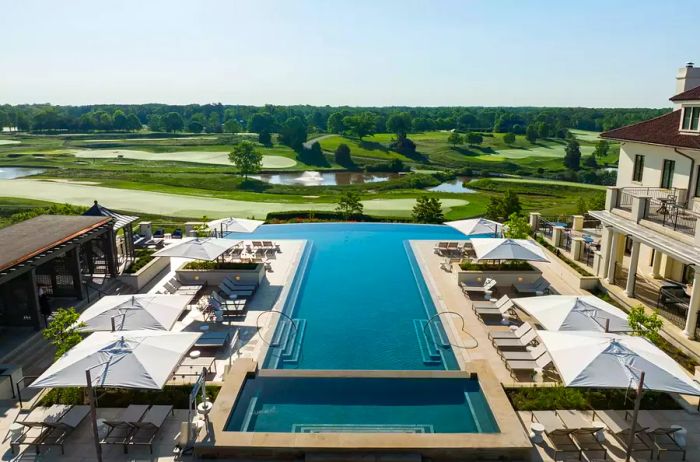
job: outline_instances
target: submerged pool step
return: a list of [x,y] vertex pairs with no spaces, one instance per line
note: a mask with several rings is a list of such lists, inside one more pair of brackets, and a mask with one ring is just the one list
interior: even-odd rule
[[295,328],[290,328],[291,332],[286,347],[282,350],[281,357],[283,362],[297,364],[301,353],[302,346],[306,325],[306,319],[294,319]]
[[377,424],[312,424],[294,424],[292,427],[292,432],[297,433],[434,433],[434,429],[433,425],[413,424],[389,424],[385,425]]
[[430,327],[426,328],[428,321],[421,319],[414,319],[414,327],[416,334],[423,361],[426,364],[443,364],[443,356],[442,351],[438,348],[438,344],[435,339],[435,335]]

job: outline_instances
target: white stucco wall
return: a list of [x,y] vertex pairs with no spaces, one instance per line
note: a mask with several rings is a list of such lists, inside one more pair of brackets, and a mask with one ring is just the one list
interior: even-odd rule
[[[664,159],[676,161],[672,187],[688,190],[689,175],[695,175],[696,172],[691,172],[691,160],[675,151],[671,148],[637,143],[626,142],[621,145],[617,181],[617,187],[660,187],[663,164]],[[635,155],[644,155],[644,170],[641,183],[632,181]],[[683,153],[695,158],[695,171],[700,163],[700,152],[687,149],[680,149]],[[695,185],[694,178],[689,193],[692,197]]]

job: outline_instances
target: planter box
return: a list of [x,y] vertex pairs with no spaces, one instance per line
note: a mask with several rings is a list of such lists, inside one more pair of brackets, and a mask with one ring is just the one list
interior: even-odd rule
[[566,281],[570,286],[579,288],[584,290],[591,291],[597,288],[599,284],[599,276],[584,276],[574,269],[548,249],[540,245],[540,246],[552,263],[550,264],[556,264],[563,269],[560,273],[560,277]]
[[540,278],[542,273],[538,270],[534,268],[526,271],[509,271],[487,270],[460,270],[457,274],[458,282],[462,282],[482,284],[486,278],[491,278],[497,281],[497,287],[508,287],[516,284],[527,284],[535,282]]
[[252,269],[218,269],[206,270],[184,269],[185,264],[176,270],[176,274],[178,281],[185,285],[190,284],[202,284],[205,282],[209,285],[218,286],[226,277],[233,276],[236,280],[242,284],[260,284],[265,277],[265,269],[263,264],[259,263]]
[[170,257],[156,257],[151,261],[135,273],[125,273],[119,276],[118,280],[130,286],[138,291],[147,285],[160,273],[170,266]]

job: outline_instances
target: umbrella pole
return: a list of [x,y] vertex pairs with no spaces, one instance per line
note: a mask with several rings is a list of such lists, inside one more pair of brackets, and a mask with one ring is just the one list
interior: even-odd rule
[[96,451],[97,461],[102,462],[102,451],[101,449],[99,433],[97,425],[97,417],[94,390],[92,386],[91,374],[89,368],[85,372],[86,376],[88,397],[90,407],[91,421],[95,445]]
[[630,435],[627,448],[625,461],[629,462],[631,457],[632,449],[635,438],[636,433],[635,432],[637,424],[639,409],[640,411],[641,400],[643,391],[645,372],[641,371],[638,385],[637,389],[637,393],[632,418],[630,430]]

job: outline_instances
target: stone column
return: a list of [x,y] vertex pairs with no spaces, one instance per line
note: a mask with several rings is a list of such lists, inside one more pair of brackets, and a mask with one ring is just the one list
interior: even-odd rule
[[683,334],[690,339],[695,339],[695,329],[697,324],[698,314],[700,307],[700,268],[695,265],[695,273],[693,281],[693,284],[685,328]]
[[554,228],[553,226],[552,239],[553,244],[556,248],[560,246],[562,241],[562,236],[564,235],[565,229],[564,227],[560,226],[555,226]]
[[574,260],[579,261],[583,253],[584,247],[585,246],[583,238],[579,237],[572,238],[571,255]]
[[583,231],[583,227],[584,217],[583,215],[575,215],[572,217],[573,221],[572,226],[572,230],[575,231],[579,232]]
[[632,218],[636,223],[639,223],[646,213],[648,205],[649,197],[638,197],[636,196],[632,198],[631,212]]
[[617,199],[620,192],[621,188],[613,187],[608,187],[606,193],[605,210],[610,211],[616,207],[617,203]]
[[656,279],[660,278],[660,273],[662,257],[662,253],[658,250],[654,248],[654,252],[652,262],[652,269],[651,276]]
[[613,230],[610,231],[611,239],[610,244],[608,248],[607,254],[607,269],[606,274],[607,282],[614,285],[615,270],[615,266],[617,262],[617,257],[619,242],[619,234]]
[[152,237],[152,223],[150,222],[140,222],[139,225],[139,234],[147,240],[150,240]]
[[640,249],[640,242],[633,239],[630,261],[630,265],[625,290],[628,297],[634,297],[634,293],[636,280],[636,276],[638,265]]
[[539,225],[541,217],[541,213],[537,212],[530,212],[529,217],[529,224],[532,231],[535,232],[539,229]]

